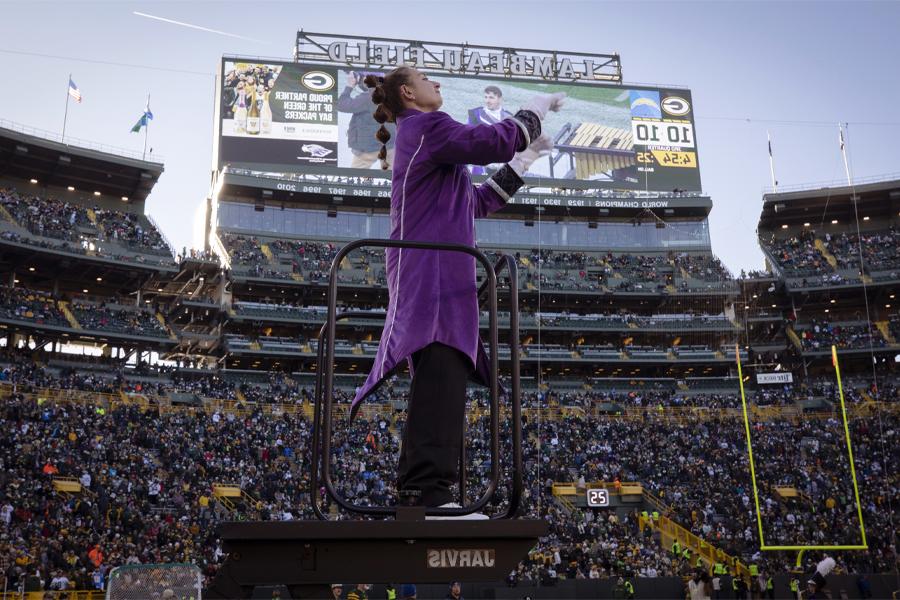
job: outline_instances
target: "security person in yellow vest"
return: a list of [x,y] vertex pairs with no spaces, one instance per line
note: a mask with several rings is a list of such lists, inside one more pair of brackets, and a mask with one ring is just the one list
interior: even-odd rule
[[624,584],[625,592],[625,598],[628,600],[633,600],[635,597],[635,592],[634,587],[630,580],[626,580]]
[[397,600],[397,592],[395,588],[392,583],[389,583],[386,588],[386,596],[387,600]]
[[715,600],[720,600],[723,596],[724,586],[725,584],[724,577],[729,573],[723,562],[717,560],[712,566],[713,582],[713,596]]
[[769,574],[766,579],[766,584],[765,595],[768,599],[774,600],[775,596],[774,591],[774,582],[773,577]]
[[698,554],[695,561],[694,566],[698,569],[702,569],[703,567],[702,557]]
[[658,511],[654,510],[652,513],[652,515],[654,523],[658,523],[659,522],[660,514]]
[[676,539],[673,543],[671,550],[676,559],[681,553],[681,548],[680,544]]
[[641,512],[641,516],[645,519],[643,520],[649,520],[649,515],[648,511],[644,510]]
[[682,558],[685,560],[689,562],[691,557],[691,551],[689,548],[685,547],[682,552]]
[[731,583],[734,596],[736,600],[740,599],[742,597],[739,593],[739,589],[738,582],[739,578],[735,573],[732,577]]
[[791,593],[794,600],[800,600],[800,581],[796,575],[792,575],[791,579],[789,584]]
[[750,576],[749,581],[748,590],[750,598],[758,598],[760,590],[758,578],[759,574],[759,566],[755,563],[749,564],[749,572]]

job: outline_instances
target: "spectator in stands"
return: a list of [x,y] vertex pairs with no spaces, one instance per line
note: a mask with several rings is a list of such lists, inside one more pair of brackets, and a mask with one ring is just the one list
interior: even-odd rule
[[448,600],[464,600],[462,595],[460,582],[455,581],[450,583],[448,592],[445,598]]
[[347,600],[368,600],[368,590],[370,586],[369,584],[365,584],[359,583],[356,587],[347,593]]

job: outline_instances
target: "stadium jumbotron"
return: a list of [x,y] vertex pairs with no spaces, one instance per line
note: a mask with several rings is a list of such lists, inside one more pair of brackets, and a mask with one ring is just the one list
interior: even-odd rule
[[[300,32],[290,59],[225,54],[216,63],[214,105],[195,108],[215,120],[208,191],[196,212],[172,205],[179,221],[193,220],[194,243],[171,243],[158,203],[167,178],[186,170],[152,152],[150,101],[136,125],[143,151],[123,150],[0,120],[0,539],[2,598],[509,598],[888,598],[899,589],[895,506],[900,499],[900,177],[842,176],[827,185],[779,185],[774,176],[758,207],[742,209],[756,221],[758,268],[730,269],[714,250],[712,218],[724,202],[701,184],[696,103],[706,103],[699,88],[624,84],[619,55]],[[462,439],[442,435],[457,416],[464,422]],[[85,99],[70,75],[67,104]],[[846,160],[843,126],[833,160]],[[440,465],[439,483],[416,484]],[[423,245],[462,244],[469,253]],[[189,24],[135,13],[177,27]]]

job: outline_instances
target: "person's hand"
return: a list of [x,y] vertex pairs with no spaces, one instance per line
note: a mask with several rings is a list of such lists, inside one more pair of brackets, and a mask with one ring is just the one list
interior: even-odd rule
[[523,110],[528,110],[534,112],[543,121],[548,111],[556,112],[562,107],[563,102],[567,95],[564,91],[551,94],[543,94],[535,96],[524,105],[522,107]]
[[359,81],[354,71],[350,71],[347,76],[346,82],[346,86],[352,88],[356,87]]
[[535,161],[544,156],[549,155],[553,147],[553,142],[551,138],[544,133],[535,140],[523,151],[515,154],[513,158],[508,164],[521,178]]
[[553,140],[545,133],[542,133],[538,138],[534,140],[524,152],[530,151],[534,152],[539,156],[544,156],[549,155],[554,146]]

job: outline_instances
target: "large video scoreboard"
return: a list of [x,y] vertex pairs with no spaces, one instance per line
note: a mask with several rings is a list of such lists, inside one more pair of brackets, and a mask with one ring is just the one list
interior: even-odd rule
[[[382,75],[399,64],[414,65],[442,83],[443,110],[460,122],[478,124],[509,117],[534,94],[565,92],[568,97],[561,111],[547,115],[543,129],[554,141],[554,151],[534,163],[526,175],[526,184],[559,188],[578,181],[578,188],[651,191],[701,191],[692,97],[690,90],[621,84],[608,70],[611,56],[446,45],[412,41],[326,36],[327,44],[313,34],[299,34],[295,61],[226,57],[222,59],[219,86],[217,167],[227,165],[288,173],[320,166],[323,172],[361,176],[365,169],[381,169],[374,155],[380,145],[374,140],[373,106],[363,79],[369,73]],[[486,176],[501,165],[471,166],[473,177]]]

